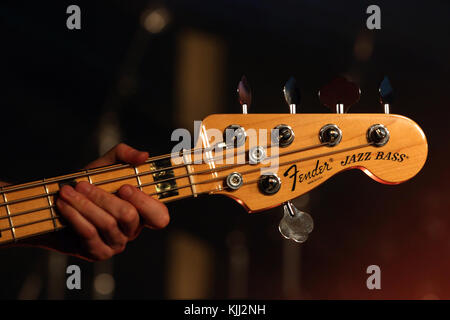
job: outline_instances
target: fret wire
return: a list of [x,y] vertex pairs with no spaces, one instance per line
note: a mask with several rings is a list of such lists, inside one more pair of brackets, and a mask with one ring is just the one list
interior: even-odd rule
[[[57,206],[54,204],[51,205],[37,208],[11,214],[10,217],[13,217],[27,214],[31,213],[48,209],[54,208]],[[223,177],[218,177],[220,178],[216,178],[203,181],[196,183],[197,184],[202,184],[216,181],[217,180],[223,179]],[[176,190],[185,188],[189,188],[191,186],[189,183],[188,185],[184,185],[176,188],[170,189],[172,190]],[[159,192],[147,194],[150,196],[159,195],[164,193],[168,191],[161,191]],[[136,187],[143,188],[141,187],[145,186],[149,184],[138,184]],[[0,217],[0,220],[7,218],[6,216],[4,217]],[[174,196],[173,200],[178,199],[180,198],[174,198],[177,196]],[[115,193],[119,190],[117,190],[111,193]],[[59,215],[55,215],[55,217],[60,217]],[[160,201],[164,202],[164,198]]]
[[[104,180],[91,184],[95,185],[100,185],[136,177],[136,175],[128,175],[120,177],[111,179]],[[138,175],[141,176],[147,175],[163,171],[169,169],[185,167],[185,163],[181,165],[173,166],[169,168],[163,168],[139,173]],[[46,195],[37,195],[31,196],[26,198],[13,200],[7,203],[10,204],[19,203],[19,202],[36,199],[40,198]],[[17,191],[28,188],[36,187],[42,185],[42,182],[40,182],[35,184],[6,190],[3,191],[4,193],[9,192]],[[47,180],[47,183],[55,183],[61,181],[67,180],[67,178],[62,178],[57,180]],[[160,183],[179,178],[180,177],[174,177],[176,178],[171,178],[163,180],[153,183],[154,184]],[[77,176],[72,176],[71,178],[83,177],[86,174],[81,174]],[[107,172],[105,169],[100,172],[95,172],[94,174],[102,173]],[[107,171],[119,170],[123,168],[116,168]],[[48,195],[53,195],[59,192],[52,192]],[[0,207],[6,205],[5,203],[1,203]]]
[[141,182],[139,174],[137,167],[138,166],[134,166],[134,169],[137,182],[140,190],[143,191],[141,184]]
[[[247,160],[244,164],[234,164],[223,166],[219,168],[210,169],[199,171],[192,173],[192,175],[196,175],[208,173],[212,173],[226,170],[231,169],[238,166],[249,164]],[[287,155],[320,147],[325,145],[328,143],[323,143],[307,147],[289,151],[276,156],[283,156]],[[100,185],[127,179],[136,177],[135,175],[129,175],[105,180],[92,184],[97,186]],[[141,186],[146,186],[155,185],[159,183],[165,182],[182,178],[190,176],[189,174],[176,177],[164,179],[154,182],[148,183]],[[36,195],[25,198],[13,200],[8,202],[8,204],[12,204],[21,202],[40,198],[46,195]],[[145,175],[151,174],[155,172],[167,170],[167,167],[162,169],[155,170],[144,172],[139,174],[140,176]],[[56,194],[59,192],[51,192],[50,195]],[[6,203],[1,203],[0,207],[6,205]],[[183,164],[176,167],[182,167],[186,165]],[[266,159],[270,159],[274,157],[269,157]],[[9,192],[10,190],[4,191]]]
[[[64,177],[58,177],[47,179],[47,183],[54,183],[70,179],[73,179],[88,176],[88,179],[90,179],[88,172],[96,170],[90,174],[96,174],[119,170],[131,167],[131,164],[123,164],[121,165],[116,165],[104,167],[100,167],[83,170],[87,173],[78,172],[80,173],[73,173],[70,178]],[[3,193],[17,191],[24,189],[36,187],[42,185],[42,181],[28,185],[16,186],[6,186],[9,188],[6,190],[0,190],[0,193]],[[143,163],[151,163],[155,161],[167,158],[171,158],[173,156],[179,156],[179,153],[168,154],[149,158]],[[155,173],[166,170],[171,169],[182,168],[185,164],[173,166],[170,167],[157,169],[147,173],[148,174]],[[212,146],[208,148],[200,148],[187,150],[187,151],[194,152],[203,150],[205,152],[215,151],[216,146]],[[208,159],[212,161],[219,159],[217,156],[217,158]],[[272,147],[270,144],[266,148]],[[241,154],[246,152],[245,149]]]
[[[293,160],[289,161],[279,164],[279,166],[284,166],[295,162],[311,160],[312,159],[325,156],[347,151],[365,147],[372,145],[372,143],[367,143],[369,144],[365,144],[347,148],[318,155]],[[8,230],[14,230],[15,228],[19,228],[39,223],[53,219],[58,219],[52,217],[51,218],[47,218],[19,225],[13,226],[9,228],[0,229],[0,232]],[[223,186],[219,190],[215,189],[211,189],[197,194],[208,194],[220,191],[224,189],[228,188],[228,186]],[[179,199],[190,197],[188,196],[182,196],[184,197],[174,198],[175,197],[170,198],[166,201],[161,202],[168,202]],[[202,181],[195,184],[206,183],[212,180],[222,179],[225,177],[219,177],[205,181]],[[256,183],[260,179],[256,179],[251,181],[245,182],[243,183],[244,185]],[[260,170],[260,168],[256,168],[254,169],[245,171],[240,174],[246,174],[252,172],[256,170]],[[177,189],[188,187],[191,185],[185,185],[187,186],[182,186]],[[164,191],[156,193],[158,194],[166,192],[168,191]],[[14,241],[16,241],[15,235],[14,237]],[[150,194],[150,195],[156,195],[154,194]],[[5,194],[2,195],[5,197]],[[6,207],[8,208],[8,204]]]
[[[54,218],[46,218],[39,220],[19,225],[16,225],[14,228],[18,228],[25,227],[31,225],[36,224],[54,219],[59,219],[56,217]],[[174,199],[162,199],[161,201],[165,203],[171,202],[172,201],[191,197],[191,195],[187,195]],[[218,190],[214,189],[211,189],[213,190],[208,190],[197,194],[207,194]],[[5,229],[0,229],[0,232],[5,231],[13,229],[11,228],[3,228]],[[67,225],[61,225],[57,230],[67,227]],[[36,235],[44,233],[48,233],[51,231],[45,231],[47,232],[42,232],[34,234]],[[4,243],[1,241],[0,239],[0,243]],[[19,238],[18,240],[22,239],[23,238]],[[22,237],[25,238],[27,237]]]
[[[27,214],[44,210],[51,209],[55,208],[57,206],[54,204],[49,204],[48,206],[40,207],[23,211],[11,214],[11,217],[14,217],[23,215]],[[8,217],[6,216],[2,216],[4,217],[0,217],[0,220],[5,219]],[[57,218],[62,217],[60,216],[55,214],[54,217]]]
[[[39,195],[35,195],[19,199],[11,200],[6,203],[2,203],[1,202],[0,207],[8,205],[10,205],[26,201],[33,200],[45,197],[47,196],[47,194],[37,194]],[[48,195],[56,195],[58,192],[56,191],[54,192],[49,192]]]
[[[49,231],[47,230],[30,234],[25,235],[18,238],[17,239],[17,243],[21,244],[20,243],[20,241],[21,241],[28,238],[35,237],[41,235],[47,234],[51,232],[55,232],[63,229],[67,227],[66,225],[61,225],[61,226],[56,228],[56,229]],[[4,245],[14,241],[11,240],[8,240],[4,241],[0,240],[0,244],[3,245]]]
[[192,170],[190,164],[187,164],[186,161],[186,156],[183,151],[183,155],[182,157],[184,165],[185,163],[185,167],[189,180],[189,181],[191,185],[191,189],[194,197],[197,197],[197,194],[195,186],[193,184]]
[[[85,170],[82,172],[77,173],[73,173],[70,178],[66,177],[58,177],[52,178],[47,180],[47,183],[54,183],[70,179],[85,177],[87,174],[83,172],[96,170],[90,174],[96,174],[108,172],[127,168],[131,168],[131,164],[123,164],[121,165],[115,165],[104,167],[99,167]],[[35,187],[41,186],[43,182],[38,182],[29,185],[17,186],[6,186],[9,188],[6,190],[0,190],[0,193],[10,192]],[[178,155],[178,153],[173,153],[171,154],[157,156],[152,158],[148,158],[144,163],[145,164],[151,163],[155,161],[167,158]],[[162,168],[154,170],[150,173],[155,173],[166,170],[171,169],[179,168],[185,166],[183,165],[178,165],[166,168]],[[210,150],[204,152],[208,152],[214,149],[213,147],[203,149],[199,148],[196,150]],[[191,149],[190,151],[195,150],[197,149]]]
[[57,219],[58,218],[51,217],[49,218],[44,218],[39,220],[33,221],[18,225],[16,225],[12,228],[6,228],[0,229],[0,233],[1,232],[12,229],[20,228],[35,224],[43,222]]
[[[13,217],[21,215],[30,213],[47,209],[57,207],[53,204],[49,203],[49,206],[41,207],[35,209],[31,209],[26,211],[24,211],[17,213],[12,214],[11,217]],[[143,185],[140,182],[136,187],[140,188],[142,190]],[[51,192],[53,193],[48,193],[48,195],[53,195],[58,193],[56,192]],[[5,218],[7,217],[0,217],[0,220]],[[119,190],[117,190],[111,193],[115,193]],[[32,200],[36,198],[31,199]],[[55,216],[58,217],[60,216]],[[94,184],[95,186],[95,183]]]
[[[188,177],[191,175],[198,175],[202,174],[213,173],[230,169],[240,166],[251,164],[248,160],[242,164],[233,164],[227,165],[217,168],[203,170],[191,173],[170,178],[164,179],[149,183],[144,184],[141,186],[148,186],[169,181],[183,178]],[[306,147],[281,153],[277,155],[278,157],[285,156],[291,154],[309,150],[323,146],[327,145],[329,143],[322,143],[320,144]],[[126,179],[132,178],[136,175],[130,175],[111,179],[97,182],[95,185],[99,185],[118,181]],[[138,174],[141,176],[151,174],[156,171],[151,171]],[[276,156],[266,157],[266,160],[274,158]],[[184,164],[178,167],[188,166]]]
[[[371,145],[371,143],[356,146],[336,151],[332,151],[327,153],[322,154],[318,156],[317,155],[304,158],[296,159],[290,161],[284,162],[279,164],[279,166],[285,166],[297,162],[310,160],[319,157],[321,157],[347,151],[364,147]],[[217,181],[222,180],[226,178],[226,176],[218,177],[194,183],[194,185],[203,184]],[[48,209],[48,207],[43,207],[35,209],[12,214],[11,217],[19,215],[31,213],[37,211]],[[241,172],[243,175],[259,171],[262,168],[255,168]],[[183,185],[175,188],[171,188],[170,191],[172,191],[191,187],[191,183],[186,185]],[[168,191],[166,190],[162,191],[148,194],[150,196],[159,195]],[[228,186],[219,186],[218,185],[219,189],[212,189],[218,192],[222,190]],[[142,187],[150,185],[155,183],[149,183],[137,185],[137,187]],[[171,201],[179,199],[180,198],[171,197]],[[161,202],[170,202],[163,199],[162,198]],[[5,218],[7,217],[0,217],[0,220]],[[197,193],[198,194],[205,193],[203,192]],[[113,193],[118,192],[117,191],[111,192]]]
[[[116,165],[105,167],[101,167],[89,169],[83,171],[78,173],[71,174],[70,178],[66,177],[58,177],[47,179],[47,183],[55,183],[66,180],[70,179],[74,179],[87,176],[90,181],[89,171],[96,170],[90,174],[98,174],[128,168],[132,165],[128,164],[123,164],[121,165]],[[35,183],[18,186],[6,186],[9,188],[7,190],[1,189],[0,193],[12,192],[35,187],[41,186],[44,182],[37,182]],[[163,168],[157,169],[150,172],[145,173],[150,174],[170,169],[182,168],[185,164]],[[144,163],[150,163],[159,160],[167,158],[165,154],[161,156],[159,156],[147,159]],[[215,149],[215,146],[211,146],[213,147],[205,148],[191,149],[186,151],[191,151],[202,150],[205,152],[209,152]],[[171,154],[167,154],[171,157],[180,155],[177,153],[173,153]],[[214,161],[220,158],[216,158],[208,159],[208,161]],[[272,147],[270,144],[266,148]],[[245,149],[241,154],[246,152]]]
[[[10,226],[11,234],[12,232],[13,241],[16,242],[17,240],[15,233],[15,228],[13,224],[13,222],[11,216],[10,210],[8,204],[4,207],[6,207],[6,211],[8,218]],[[8,201],[5,193],[3,193],[3,197],[5,204]]]
[[[196,175],[212,173],[216,173],[220,171],[223,171],[235,168],[241,166],[251,164],[247,161],[242,164],[232,164],[212,169],[208,169],[195,172],[191,174],[187,174],[167,179],[159,180],[158,183],[169,181],[174,179],[178,179],[187,177],[191,175]],[[278,154],[277,156],[279,157],[287,155],[320,147],[329,144],[327,143],[320,143],[322,144],[307,147]],[[262,169],[260,168],[256,168],[245,172],[252,172]],[[156,183],[147,183],[142,186],[148,186]],[[342,149],[337,152],[343,152],[348,151],[347,149]],[[266,157],[266,161],[268,159],[274,158],[276,156]],[[318,156],[313,156],[314,159]],[[350,150],[354,148],[355,147],[351,147]]]
[[[302,161],[306,161],[342,152],[344,152],[352,150],[369,146],[373,144],[372,142],[366,144],[350,147],[343,149],[335,151],[332,151],[318,155],[314,155],[309,157],[297,159],[292,160],[281,163],[277,166],[285,166],[294,163]],[[200,184],[208,183],[216,181],[225,179],[227,177],[225,176],[221,176],[223,177],[219,177],[194,183],[195,185]],[[251,173],[256,172],[262,169],[263,168],[255,168],[253,169],[247,170],[239,173],[243,175]],[[191,185],[189,184],[190,185],[185,185],[180,187],[169,189],[172,190],[176,190],[188,187]],[[160,193],[155,193],[149,195],[155,195],[163,192],[158,192]],[[217,171],[222,171],[220,170],[214,170]],[[147,185],[149,184],[145,184],[143,186]],[[271,167],[267,167],[265,168],[269,168]],[[217,168],[220,169],[222,168]]]
[[[44,188],[47,195],[48,205],[49,203],[50,209],[51,217],[55,217],[54,209],[53,208],[51,199],[49,193],[47,184],[44,184]],[[55,230],[56,228],[56,223],[53,219],[53,224]],[[45,182],[45,178],[44,177],[43,182]]]
[[[86,174],[83,170],[82,172],[73,174],[69,177],[59,177],[51,179],[47,179],[47,183],[56,183],[61,181],[79,178],[85,177],[87,175]],[[26,185],[14,187],[10,187],[6,190],[4,190],[0,191],[0,193],[5,193],[22,190],[24,189],[36,187],[43,185],[43,182],[37,182],[30,185]],[[116,166],[106,168],[103,170],[96,171],[90,174],[92,175],[124,169],[130,167],[130,165],[121,165],[120,167],[116,167]],[[149,174],[158,172],[163,171],[168,169],[170,168],[163,168],[155,170],[152,172],[148,172],[145,174]],[[184,164],[179,166],[175,167],[176,168],[184,166]],[[147,161],[144,163],[148,163]]]
[[[91,184],[98,186],[99,185],[115,182],[132,178],[136,177],[135,173],[134,175],[129,175],[111,179],[109,179],[97,182]],[[9,205],[22,202],[25,201],[37,199],[47,196],[46,194],[41,194],[37,195],[31,196],[24,198],[9,201],[7,204],[9,204]],[[145,172],[139,173],[139,176],[147,175],[152,173],[154,171],[147,171],[149,172]],[[48,195],[55,195],[59,192],[57,191],[53,191],[55,192],[49,192]],[[0,203],[0,207],[7,205],[5,204],[7,203]],[[161,180],[161,182],[165,182],[167,180]],[[175,178],[170,178],[173,179]]]
[[[54,217],[56,218],[46,218],[39,220],[19,225],[17,225],[13,228],[19,228],[51,220],[52,219],[58,219],[58,217]],[[193,195],[187,195],[174,199],[176,198],[170,198],[161,200],[161,201],[166,203],[171,202],[175,200],[178,200],[188,198],[192,196]],[[197,195],[214,193],[216,191],[222,191],[223,189],[219,190],[215,189],[212,189],[198,193],[197,194]],[[258,179],[256,179],[251,181],[245,182],[242,184],[245,185],[250,184],[259,182],[258,181]],[[5,229],[0,229],[0,232],[9,230],[12,228],[3,228]],[[62,226],[57,229],[61,229],[67,227],[67,225],[60,225]],[[224,186],[224,190],[228,188],[228,186]]]
[[87,169],[85,170],[86,174],[86,175],[88,179],[89,183],[93,184],[92,183],[92,180],[89,174],[89,170]]

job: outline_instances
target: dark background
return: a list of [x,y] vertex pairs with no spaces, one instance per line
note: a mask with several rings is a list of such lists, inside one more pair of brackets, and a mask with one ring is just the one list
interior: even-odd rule
[[[175,298],[168,284],[170,242],[184,239],[174,235],[189,234],[211,252],[212,273],[200,298],[231,298],[231,281],[246,282],[239,297],[261,299],[380,299],[450,298],[450,214],[448,157],[449,147],[448,137],[450,49],[450,3],[446,1],[376,1],[264,1],[250,0],[180,1],[26,1],[4,2],[0,5],[0,98],[2,139],[1,180],[17,182],[53,176],[77,170],[99,155],[99,125],[105,112],[114,112],[120,122],[121,140],[133,146],[158,154],[170,152],[172,131],[176,128],[178,58],[181,54],[178,40],[186,31],[210,36],[220,41],[224,57],[220,112],[240,112],[234,93],[241,75],[246,74],[255,93],[251,113],[289,112],[281,93],[282,85],[293,74],[300,84],[303,98],[299,113],[330,113],[317,99],[317,91],[337,74],[347,75],[361,87],[361,100],[349,112],[382,112],[377,95],[379,82],[388,74],[397,95],[391,111],[414,119],[425,132],[429,145],[428,161],[422,171],[410,181],[394,187],[378,184],[359,171],[345,171],[309,193],[306,207],[315,219],[315,229],[304,245],[287,245],[278,234],[277,225],[281,215],[281,208],[249,216],[234,200],[217,197],[183,200],[169,205],[172,223],[162,231],[147,230],[108,264],[92,264],[71,257],[62,264],[79,264],[83,272],[83,289],[77,292],[59,289],[52,293],[52,254],[41,249],[11,248],[0,251],[0,297],[4,299],[33,298],[96,299],[92,282],[99,269],[106,268],[114,276],[116,290],[107,298]],[[144,30],[140,18],[146,9],[164,8],[171,15],[167,25],[160,33],[152,34]],[[381,30],[366,30],[366,7],[375,3],[381,7]],[[366,268],[373,264],[380,265],[382,273],[382,290],[368,290]],[[82,30],[68,30],[66,8],[71,4],[80,5],[82,17]],[[235,252],[245,252],[243,278],[233,279],[232,260]],[[129,60],[137,62],[133,73],[126,68]],[[122,90],[124,73],[132,83]],[[57,286],[64,288],[65,274],[63,278]]]

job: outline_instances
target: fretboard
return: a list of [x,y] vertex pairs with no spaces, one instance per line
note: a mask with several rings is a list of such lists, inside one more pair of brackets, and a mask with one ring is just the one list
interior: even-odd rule
[[136,166],[122,164],[86,170],[66,175],[28,183],[3,187],[0,191],[0,244],[20,241],[22,239],[59,230],[65,227],[65,223],[58,212],[55,203],[60,188],[65,184],[74,185],[79,182],[86,181],[112,193],[116,192],[122,185],[127,184],[135,186],[148,195],[163,202],[168,202],[197,195],[190,170],[191,165],[179,164],[173,164],[171,159],[166,157],[149,158],[146,163]]

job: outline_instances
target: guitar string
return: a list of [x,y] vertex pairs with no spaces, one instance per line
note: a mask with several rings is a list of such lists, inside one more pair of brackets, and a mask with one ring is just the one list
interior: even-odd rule
[[[124,169],[128,168],[132,168],[132,164],[123,164],[119,165],[116,165],[101,167],[85,169],[78,173],[68,174],[71,177],[64,177],[45,179],[45,178],[41,181],[29,184],[15,186],[15,185],[0,187],[0,194],[32,188],[51,183],[55,183],[60,181],[69,180],[77,178],[88,177],[92,175]],[[207,152],[216,151],[216,148],[226,148],[231,144],[224,144],[222,141],[212,146],[205,148],[201,147],[201,148],[184,149],[177,153],[166,154],[149,158],[142,164],[146,164],[165,159],[170,159],[173,157],[184,157],[186,152],[188,152],[190,157],[194,152],[194,159],[196,151],[201,151],[202,154]],[[191,163],[160,168],[144,174],[151,174],[171,169],[185,167]],[[248,152],[245,150],[240,153],[235,154],[237,155]],[[208,161],[215,161],[213,157],[212,159],[208,159]],[[263,147],[267,149],[273,145]]]
[[[60,215],[56,215],[49,218],[46,218],[22,224],[11,227],[0,229],[0,232],[6,231],[14,229],[21,228],[31,225],[53,220],[60,220],[61,216]],[[219,190],[215,189],[210,189],[212,190],[209,190],[198,193],[198,195],[205,194],[210,194],[215,191],[220,191],[225,190],[223,189]],[[189,196],[184,196],[179,198],[175,198],[169,199],[164,203],[168,203],[173,201],[191,197],[191,195],[187,195]],[[60,227],[54,228],[53,228],[46,233],[51,232],[67,227],[67,225],[61,225]],[[254,181],[250,181],[243,184],[250,184],[258,181],[256,180]],[[33,211],[39,211],[44,209],[37,209]],[[56,207],[54,205],[53,206],[49,206],[48,208],[52,207]],[[225,185],[225,189],[229,187]],[[21,240],[21,238],[20,238],[16,240]]]
[[[245,164],[233,164],[216,168],[194,172],[186,174],[179,176],[163,179],[140,185],[140,187],[144,187],[148,186],[162,183],[191,176],[196,175],[211,173],[227,170],[238,166],[250,164],[250,160],[243,163]],[[9,205],[11,205],[31,200],[48,197],[49,196],[56,195],[60,190],[52,192],[44,193],[27,197],[7,201],[0,204],[0,208]],[[155,171],[145,171],[139,173],[101,181],[93,183],[92,184],[97,186],[100,185],[129,179],[133,179],[139,177],[154,174]],[[277,156],[283,156],[291,154],[310,150],[324,146],[329,143],[322,143],[315,145],[309,146],[293,150],[278,154]],[[44,182],[40,182],[42,185],[56,182],[48,180]],[[172,167],[170,167],[158,170],[156,171],[163,171],[168,170]],[[208,160],[209,161],[215,161],[219,159],[218,156],[217,158]],[[272,156],[265,159],[270,159],[276,156]],[[4,192],[13,192],[8,190],[4,190]],[[244,151],[240,154],[248,152]],[[186,165],[182,165],[178,167],[182,167]],[[29,186],[30,188],[33,186]],[[223,161],[223,155],[222,158]]]
[[[66,175],[66,177],[59,177],[47,179],[44,178],[43,181],[41,181],[29,184],[14,186],[16,185],[5,186],[0,189],[0,194],[27,189],[40,186],[45,184],[54,183],[66,180],[85,177],[102,173],[125,169],[128,168],[132,168],[132,164],[118,164],[114,165],[102,167],[91,168],[82,170],[82,171],[71,174]],[[180,153],[173,153],[164,155],[148,158],[142,165],[154,162],[160,160],[170,158],[169,155],[180,156]],[[181,168],[186,166],[186,164],[182,164],[178,165],[155,169],[147,174],[155,173],[166,170],[171,169]],[[204,153],[214,150],[215,148],[211,147],[203,150],[210,150]],[[200,149],[192,149],[190,150],[183,150],[185,151],[198,150]]]
[[[279,164],[279,166],[284,166],[302,161],[306,161],[335,154],[348,151],[366,147],[371,145],[374,143],[368,143],[361,145],[355,146],[344,149],[323,153],[319,155],[315,155],[304,158],[296,159],[285,162]],[[193,185],[209,183],[215,181],[222,180],[227,177],[217,177],[215,178],[195,183],[182,186],[168,190],[158,192],[149,194],[149,196],[157,195],[181,189],[190,187]],[[261,170],[263,168],[256,168],[241,172],[242,176],[243,175],[251,173]],[[45,209],[40,208],[28,211],[27,213],[35,212],[55,207],[55,205],[46,207]],[[199,194],[217,192],[224,190],[222,189],[214,189],[198,193]],[[44,219],[42,222],[41,220],[34,222],[34,223],[38,223],[51,220],[60,217],[58,214],[58,216]],[[8,228],[4,230],[10,230],[21,227],[21,224],[16,226]],[[243,184],[248,184],[258,182],[259,178],[254,180]],[[0,217],[0,219],[4,219],[10,216],[3,216],[5,217]],[[33,224],[32,222],[26,224],[26,226]],[[175,198],[172,200],[177,200],[181,198]],[[186,198],[194,195],[190,195],[185,197]],[[223,186],[223,188],[228,188],[227,186]],[[264,168],[270,168],[269,166]],[[170,202],[169,200],[164,202]],[[1,228],[0,231],[4,231]],[[112,192],[114,193],[118,191]]]
[[[85,169],[75,173],[66,175],[66,177],[59,177],[47,179],[44,178],[43,181],[22,185],[12,185],[0,187],[0,194],[27,189],[40,186],[45,184],[54,183],[66,180],[71,180],[77,178],[88,177],[92,175],[129,168],[135,168],[130,164],[117,164],[108,166]],[[183,157],[187,151],[190,157],[194,152],[194,159],[195,157],[195,152],[199,151],[203,151],[202,154],[207,152],[216,151],[216,148],[225,148],[230,145],[225,144],[222,147],[218,146],[224,142],[220,142],[210,147],[204,148],[186,149],[182,150],[178,153],[174,153],[166,154],[149,158],[141,165],[148,164],[159,160],[170,159],[173,157]],[[142,175],[157,173],[162,171],[184,167],[192,163],[183,163],[183,164],[156,169],[145,173]],[[249,150],[243,150],[242,152],[235,154],[237,155],[245,153]],[[272,145],[268,145],[264,147],[267,149],[272,147]],[[214,157],[207,160],[210,161],[215,161]]]
[[[311,156],[307,158],[297,159],[292,160],[286,163],[278,164],[281,166],[300,161],[303,161],[340,152],[344,152],[350,150],[371,145],[371,143],[355,147],[351,147],[344,149],[323,154],[319,156]],[[217,177],[212,179],[201,181],[196,183],[192,183],[168,190],[153,193],[149,194],[150,196],[157,195],[171,191],[175,191],[181,189],[190,187],[193,185],[208,183],[220,180],[222,180],[227,177]],[[33,210],[29,210],[12,214],[6,216],[0,217],[0,220],[5,219],[11,217],[17,216],[32,212],[51,208],[53,206],[45,206]],[[198,174],[203,173],[213,173],[230,169],[230,166],[215,169],[205,170],[201,172],[198,172]],[[161,181],[156,182],[149,183],[143,184],[138,184],[137,187],[144,187],[157,184]],[[252,169],[242,172],[244,174],[255,172],[262,169],[260,167]],[[57,194],[57,192],[49,193],[49,195]],[[48,195],[44,195],[45,198]],[[238,166],[245,165],[242,164]],[[111,193],[118,192],[115,191]]]

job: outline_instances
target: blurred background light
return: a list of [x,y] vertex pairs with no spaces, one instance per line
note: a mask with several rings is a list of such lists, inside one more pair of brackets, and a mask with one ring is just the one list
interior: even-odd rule
[[94,282],[94,287],[96,292],[101,295],[109,295],[113,293],[115,286],[115,281],[112,275],[108,273],[101,273],[96,276]]
[[155,9],[151,9],[144,11],[141,17],[141,23],[142,27],[148,31],[149,33],[156,34],[162,31],[167,25],[169,23],[170,17],[168,10],[163,7]]
[[366,61],[370,59],[372,55],[374,47],[374,38],[373,33],[365,30],[363,30],[357,35],[354,46],[354,55],[357,60],[362,61]]

